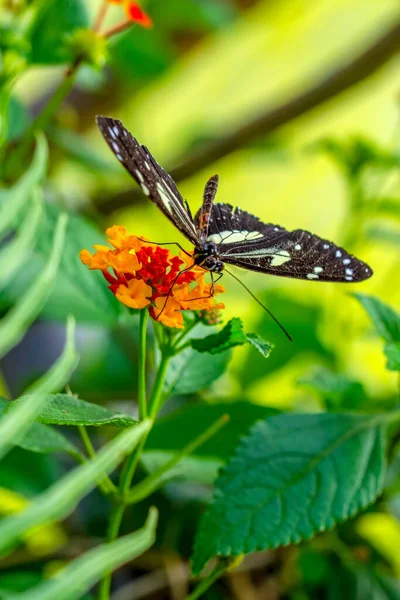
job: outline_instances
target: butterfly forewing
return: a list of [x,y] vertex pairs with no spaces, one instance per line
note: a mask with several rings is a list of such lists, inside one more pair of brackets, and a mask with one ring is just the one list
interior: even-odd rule
[[96,120],[102,134],[116,157],[132,176],[141,188],[144,194],[148,196],[186,237],[194,244],[196,244],[196,231],[192,219],[185,206],[184,200],[178,191],[173,180],[156,161],[145,146],[141,145],[124,127],[120,121],[105,117],[99,116]]
[[208,240],[216,243],[222,261],[236,266],[277,276],[319,281],[352,282],[361,281],[372,276],[372,270],[364,263],[331,242],[302,230],[297,230],[290,232],[279,226],[262,223],[257,217],[226,204],[217,204],[213,206],[209,225]]

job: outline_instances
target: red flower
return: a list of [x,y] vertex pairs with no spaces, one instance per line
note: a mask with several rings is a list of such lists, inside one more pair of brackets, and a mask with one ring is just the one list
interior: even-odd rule
[[152,20],[148,14],[144,12],[138,3],[131,0],[107,0],[107,2],[114,4],[123,4],[126,16],[129,21],[136,23],[146,28],[150,28],[153,24]]

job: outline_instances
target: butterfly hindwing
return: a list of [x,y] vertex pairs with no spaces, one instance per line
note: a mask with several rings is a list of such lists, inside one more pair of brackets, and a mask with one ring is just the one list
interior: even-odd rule
[[226,204],[217,204],[213,206],[207,239],[216,243],[222,261],[240,267],[273,275],[309,280],[343,282],[356,282],[369,278],[373,271],[364,263],[331,242],[303,230],[297,230],[290,232],[279,226],[262,223],[257,217]]
[[116,157],[132,176],[141,188],[144,194],[148,196],[185,236],[194,244],[196,243],[196,231],[191,217],[173,179],[162,168],[156,161],[146,147],[141,145],[125,128],[120,121],[106,117],[99,116],[96,120],[102,134]]

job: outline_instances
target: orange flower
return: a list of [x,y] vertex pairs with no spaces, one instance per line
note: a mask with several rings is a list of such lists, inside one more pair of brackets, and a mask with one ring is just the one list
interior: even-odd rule
[[107,0],[107,2],[114,4],[123,4],[124,9],[127,19],[132,22],[137,23],[142,26],[146,28],[150,28],[153,24],[152,20],[148,14],[144,12],[138,3],[131,0]]
[[211,311],[225,307],[221,303],[215,304],[214,298],[216,294],[224,292],[224,288],[219,285],[207,284],[204,279],[206,271],[200,267],[194,266],[191,258],[181,253],[180,257],[172,255],[168,250],[149,243],[135,236],[129,235],[123,226],[114,226],[107,229],[108,241],[114,248],[102,245],[94,245],[96,251],[92,254],[87,250],[82,250],[80,254],[81,261],[91,269],[101,270],[108,283],[109,288],[119,301],[131,308],[138,309],[148,308],[151,317],[169,327],[184,328],[182,310]]

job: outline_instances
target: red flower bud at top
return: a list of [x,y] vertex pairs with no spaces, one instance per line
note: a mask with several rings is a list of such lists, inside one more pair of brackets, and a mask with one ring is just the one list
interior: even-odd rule
[[148,14],[143,11],[139,4],[131,0],[125,0],[124,4],[125,12],[129,20],[138,24],[146,28],[150,28],[153,24],[152,20]]

